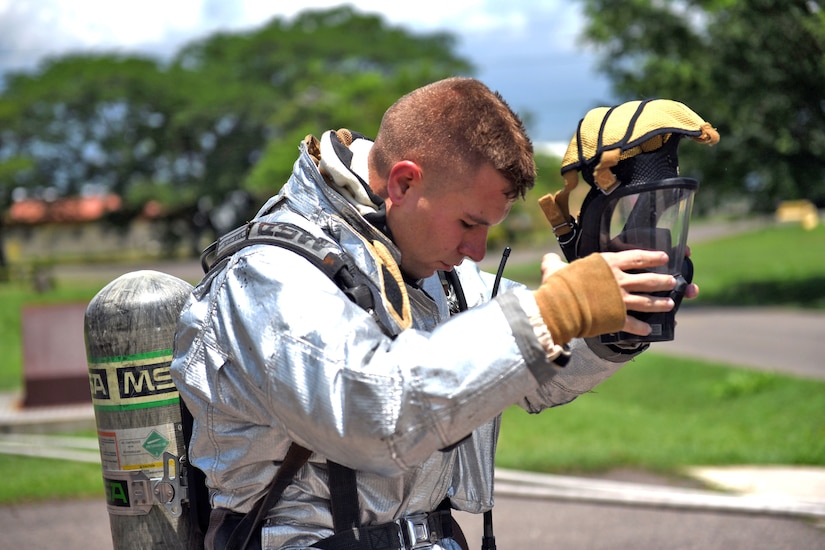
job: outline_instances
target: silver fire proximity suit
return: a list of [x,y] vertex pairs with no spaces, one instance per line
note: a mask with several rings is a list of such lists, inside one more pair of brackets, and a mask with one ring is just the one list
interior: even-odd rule
[[[595,341],[572,340],[572,357],[563,369],[551,361],[559,351],[547,338],[532,292],[516,283],[504,282],[498,296],[491,300],[491,277],[467,259],[457,270],[470,310],[451,317],[447,296],[437,274],[423,281],[405,282],[398,272],[399,252],[390,239],[365,218],[382,210],[366,189],[366,157],[371,141],[358,137],[345,153],[329,145],[331,131],[322,136],[320,169],[303,142],[292,175],[280,193],[261,208],[256,220],[290,222],[334,243],[366,274],[380,299],[373,315],[349,300],[333,281],[298,254],[280,247],[257,243],[233,255],[225,267],[196,288],[180,316],[171,373],[195,420],[189,460],[206,474],[212,507],[246,513],[263,494],[292,440],[315,452],[268,515],[262,534],[262,548],[304,549],[333,533],[326,470],[327,458],[356,470],[362,524],[380,524],[434,509],[447,497],[452,508],[478,514],[493,507],[494,458],[501,411],[515,403],[532,413],[570,401],[612,375],[630,355],[613,354]],[[443,539],[430,548],[459,548],[452,539]]]

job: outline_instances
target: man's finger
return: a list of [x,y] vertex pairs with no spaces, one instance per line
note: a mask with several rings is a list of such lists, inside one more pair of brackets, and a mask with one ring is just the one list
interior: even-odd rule
[[628,333],[640,336],[647,336],[652,330],[650,325],[632,316],[628,315],[622,330]]
[[646,294],[630,294],[625,297],[624,302],[628,311],[647,312],[666,312],[672,310],[675,305],[674,301],[670,297],[654,296]]
[[652,251],[635,249],[627,251],[602,253],[609,265],[623,271],[643,269],[665,265],[668,261],[668,257],[666,253],[661,251]]
[[659,274],[651,272],[644,272],[636,274],[624,274],[619,282],[620,286],[625,290],[629,292],[656,292],[669,291],[676,287],[677,281],[672,275]]

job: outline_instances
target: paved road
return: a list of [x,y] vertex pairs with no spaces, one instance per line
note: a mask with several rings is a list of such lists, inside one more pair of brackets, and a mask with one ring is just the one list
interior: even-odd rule
[[825,313],[820,311],[808,311],[772,308],[722,308],[684,307],[676,315],[675,341],[655,344],[651,349],[657,353],[687,356],[768,371],[774,371],[807,378],[825,379]]

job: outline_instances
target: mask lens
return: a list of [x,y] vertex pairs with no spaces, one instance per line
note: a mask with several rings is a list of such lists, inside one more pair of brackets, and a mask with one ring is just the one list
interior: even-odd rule
[[[699,182],[685,178],[676,178],[652,183],[625,190],[610,200],[602,213],[599,239],[601,251],[615,252],[633,249],[657,250],[665,252],[669,258],[668,264],[651,270],[658,273],[669,274],[681,283],[680,290],[659,295],[670,295],[678,306],[691,275],[683,273],[689,220],[692,209],[694,194]],[[602,342],[643,342],[672,340],[674,336],[674,317],[676,312],[676,307],[669,312],[657,313],[629,312],[634,316],[650,324],[652,333],[643,337],[620,332],[601,336]]]
[[685,253],[689,221],[692,208],[695,189],[683,187],[666,187],[625,195],[617,198],[612,209],[607,209],[604,214],[602,235],[603,243],[602,250],[613,252],[632,249],[661,250],[669,255],[669,264],[656,269],[659,273],[680,274]]

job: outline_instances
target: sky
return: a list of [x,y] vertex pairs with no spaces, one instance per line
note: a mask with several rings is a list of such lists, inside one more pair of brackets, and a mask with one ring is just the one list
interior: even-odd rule
[[[532,113],[530,133],[535,142],[567,142],[575,131],[578,121],[591,107],[614,104],[608,81],[595,71],[595,56],[581,44],[579,37],[583,24],[579,3],[566,0],[417,0],[413,2],[389,2],[385,0],[361,0],[354,4],[359,11],[381,14],[388,23],[403,26],[415,32],[446,30],[458,36],[458,53],[470,60],[477,69],[475,76],[502,94],[516,111]],[[79,52],[96,53],[148,54],[161,59],[169,58],[185,44],[218,31],[242,32],[261,26],[275,16],[290,18],[303,9],[329,8],[346,3],[340,0],[304,0],[298,3],[279,0],[143,0],[139,2],[115,2],[111,0],[0,0],[0,76],[7,71],[34,70],[43,58]]]

